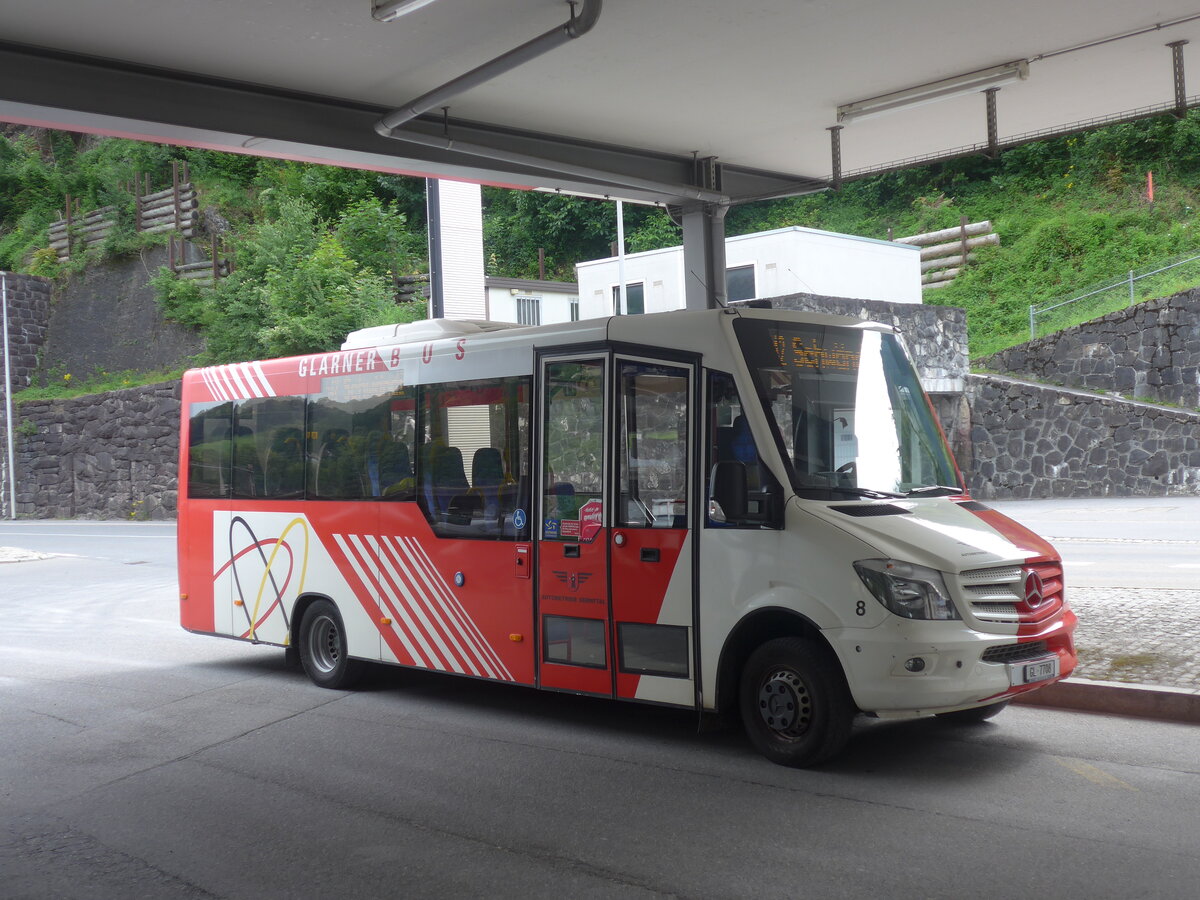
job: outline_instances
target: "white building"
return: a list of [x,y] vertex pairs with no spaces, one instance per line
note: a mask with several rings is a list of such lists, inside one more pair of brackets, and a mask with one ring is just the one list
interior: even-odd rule
[[580,320],[579,289],[574,283],[530,279],[487,277],[485,281],[486,297],[486,312],[484,317],[492,321],[533,325],[562,323]]
[[[828,296],[921,304],[920,249],[916,246],[799,227],[788,228],[726,238],[727,296],[730,301],[804,293]],[[582,319],[606,316],[615,313],[650,313],[684,308],[684,248],[677,247],[625,255],[626,309],[619,310],[619,260],[615,257],[577,264],[579,306]]]

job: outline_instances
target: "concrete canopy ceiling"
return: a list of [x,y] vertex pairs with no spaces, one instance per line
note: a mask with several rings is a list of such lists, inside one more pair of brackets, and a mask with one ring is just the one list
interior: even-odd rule
[[[1015,60],[1029,60],[1028,79],[1003,86],[996,98],[1000,146],[1110,118],[1128,118],[1177,106],[1171,42],[1193,41],[1182,48],[1183,70],[1200,86],[1200,0],[1004,0],[920,0],[606,0],[591,32],[449,101],[448,124],[435,113],[405,127],[412,131],[495,147],[509,155],[499,159],[386,139],[372,129],[381,115],[566,21],[570,10],[562,0],[438,0],[392,23],[376,22],[368,0],[0,0],[0,119],[406,173],[670,203],[797,193],[826,187],[834,171],[830,133],[840,105]],[[984,94],[974,93],[869,119],[845,122],[841,134],[841,172],[849,178],[896,165],[985,148],[988,138]],[[699,182],[692,156],[717,158],[722,174],[706,195],[685,189]]]

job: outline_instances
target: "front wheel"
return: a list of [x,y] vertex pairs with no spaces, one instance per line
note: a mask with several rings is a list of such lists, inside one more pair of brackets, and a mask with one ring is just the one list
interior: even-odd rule
[[365,662],[349,658],[344,627],[336,606],[331,602],[320,600],[315,602],[305,610],[300,627],[299,654],[304,670],[315,684],[321,687],[333,689],[348,689],[360,680],[365,671]]
[[765,757],[781,765],[803,767],[826,761],[841,751],[848,740],[855,711],[839,667],[829,651],[811,640],[790,637],[771,640],[755,650],[746,662],[740,687],[740,705],[744,728],[751,742]]

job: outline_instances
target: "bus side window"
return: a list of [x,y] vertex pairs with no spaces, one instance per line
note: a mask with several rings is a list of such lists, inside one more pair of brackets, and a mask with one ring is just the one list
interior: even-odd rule
[[232,450],[232,497],[241,499],[260,498],[264,495],[263,480],[263,468],[259,445],[257,400],[239,400],[234,407],[234,416]]
[[[706,482],[707,527],[741,527],[745,528],[778,527],[782,491],[778,482],[762,462],[737,388],[731,374],[710,370],[708,384],[708,403],[706,412],[708,473],[709,477]],[[739,506],[744,503],[744,509],[723,509],[720,497],[726,498],[726,506],[730,505],[732,497]]]
[[229,496],[231,483],[232,419],[232,404],[228,402],[203,402],[190,405],[188,473],[188,496],[192,498],[225,498]]
[[259,400],[259,450],[263,468],[263,496],[269,499],[297,499],[303,497],[305,486],[304,399],[297,397],[279,397]]
[[305,429],[307,436],[307,496],[311,499],[359,500],[384,499],[392,500],[413,499],[413,485],[411,463],[414,432],[412,425],[412,391],[398,387],[396,375],[388,371],[323,380],[321,392],[313,394],[308,403]]
[[416,496],[435,534],[444,537],[491,539],[526,539],[528,526],[526,506],[522,505],[520,484],[527,478],[529,465],[529,404],[530,380],[527,376],[429,385],[420,389],[418,433],[420,451],[417,455]]

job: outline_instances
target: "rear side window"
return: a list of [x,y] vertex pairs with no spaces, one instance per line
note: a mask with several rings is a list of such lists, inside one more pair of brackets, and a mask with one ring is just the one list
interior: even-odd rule
[[187,495],[191,498],[226,498],[230,496],[232,481],[231,457],[232,445],[232,403],[226,402],[191,403],[189,414],[188,485]]

